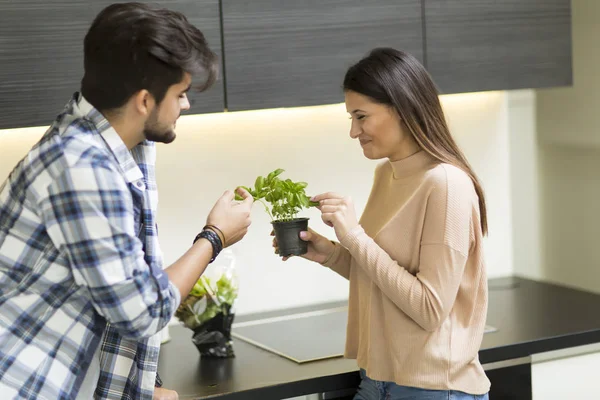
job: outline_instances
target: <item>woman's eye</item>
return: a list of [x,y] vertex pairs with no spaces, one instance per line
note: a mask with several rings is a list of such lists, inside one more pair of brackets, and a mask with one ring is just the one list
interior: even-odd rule
[[364,115],[360,115],[356,117],[358,118],[356,119],[361,120],[365,118],[365,116]]

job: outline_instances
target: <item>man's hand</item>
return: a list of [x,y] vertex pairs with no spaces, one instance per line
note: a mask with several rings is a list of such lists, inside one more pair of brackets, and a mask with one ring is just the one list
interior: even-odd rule
[[160,387],[155,387],[153,398],[153,400],[177,400],[179,399],[178,394],[176,391],[171,390]]
[[244,237],[247,232],[251,222],[250,215],[254,200],[248,191],[242,188],[239,188],[235,191],[244,199],[240,202],[234,201],[234,193],[231,191],[226,191],[216,203],[208,215],[206,224],[215,226],[219,228],[224,238],[223,246],[227,247],[235,243]]

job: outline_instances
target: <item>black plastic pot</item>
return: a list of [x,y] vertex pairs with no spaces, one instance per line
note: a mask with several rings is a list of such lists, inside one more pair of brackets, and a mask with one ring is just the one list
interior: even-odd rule
[[232,325],[235,315],[230,312],[230,306],[225,305],[221,311],[216,316],[205,322],[193,330],[192,341],[200,353],[202,357],[206,357],[227,358],[235,356],[232,344],[231,333]]
[[299,232],[308,230],[308,222],[309,218],[298,218],[288,221],[272,221],[272,223],[279,250],[279,255],[282,257],[293,255],[302,255],[306,253],[308,249],[308,243],[299,238]]

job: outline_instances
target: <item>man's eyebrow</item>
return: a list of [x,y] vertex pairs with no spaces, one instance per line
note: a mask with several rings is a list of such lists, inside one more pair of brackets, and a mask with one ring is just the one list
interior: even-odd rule
[[182,91],[182,93],[184,93],[188,92],[191,88],[191,82],[187,87],[187,88]]

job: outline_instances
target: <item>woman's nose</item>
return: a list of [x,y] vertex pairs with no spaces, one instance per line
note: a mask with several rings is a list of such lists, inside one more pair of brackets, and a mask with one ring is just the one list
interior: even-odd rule
[[358,137],[360,135],[361,131],[359,124],[353,119],[351,124],[350,133],[350,137],[354,139]]

